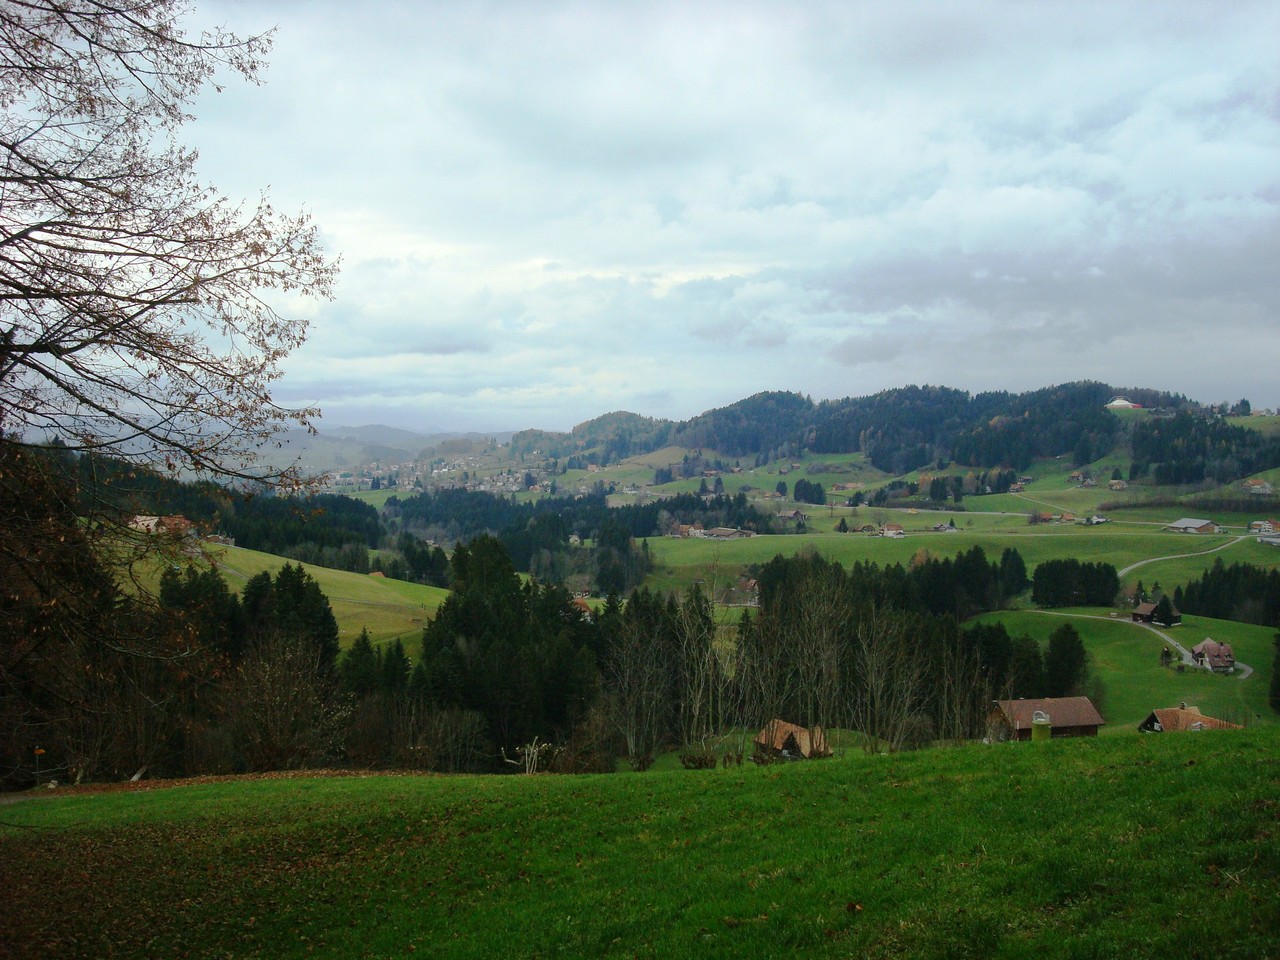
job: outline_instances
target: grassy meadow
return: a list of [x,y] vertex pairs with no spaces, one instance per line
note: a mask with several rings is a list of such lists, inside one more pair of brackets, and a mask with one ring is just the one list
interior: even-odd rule
[[[878,523],[881,517],[902,523],[908,535],[902,539],[890,539],[855,533],[841,534],[832,531],[833,521],[819,508],[811,513],[810,532],[719,542],[697,539],[650,538],[649,545],[657,567],[648,584],[658,589],[684,589],[697,580],[724,584],[734,580],[745,567],[810,549],[846,565],[859,561],[873,561],[880,564],[907,563],[921,549],[936,557],[950,557],[979,545],[994,562],[1007,546],[1017,548],[1030,570],[1045,560],[1069,558],[1114,564],[1118,570],[1154,558],[1177,557],[1144,564],[1122,579],[1122,586],[1132,588],[1140,578],[1149,588],[1156,580],[1169,589],[1197,577],[1220,557],[1224,563],[1249,562],[1268,568],[1280,566],[1280,550],[1232,535],[1190,535],[1165,532],[1159,525],[1118,522],[1091,527],[1075,524],[1028,525],[1024,515],[993,516],[960,513],[908,512],[862,508],[848,523]],[[954,519],[958,529],[951,533],[934,533],[931,526]]]
[[1280,949],[1280,729],[971,746],[887,757],[855,753],[805,764],[636,775],[505,777],[365,776],[267,779],[32,799],[5,807],[0,829],[0,868],[7,881],[0,950],[7,957],[538,957],[1195,958],[1272,958]]
[[[440,588],[303,564],[303,568],[315,579],[329,600],[340,628],[340,641],[344,649],[353,642],[363,628],[367,628],[375,643],[385,643],[399,637],[410,651],[416,651],[424,626],[449,592]],[[274,574],[286,563],[294,562],[274,555],[235,547],[211,546],[206,552],[233,590],[239,591],[250,578],[262,572]]]
[[1052,632],[1068,621],[1078,631],[1091,659],[1091,669],[1101,681],[1104,695],[1099,706],[1107,722],[1103,735],[1135,735],[1137,725],[1155,708],[1175,707],[1183,702],[1200,707],[1204,714],[1251,726],[1280,726],[1280,716],[1269,708],[1267,700],[1274,655],[1275,629],[1201,617],[1185,616],[1183,625],[1163,631],[1188,650],[1206,637],[1232,644],[1238,661],[1253,668],[1252,676],[1221,676],[1199,669],[1178,670],[1160,665],[1160,655],[1165,643],[1157,634],[1103,608],[1056,611],[1023,610],[992,613],[975,618],[974,622],[1003,623],[1011,635],[1028,635],[1045,645]]

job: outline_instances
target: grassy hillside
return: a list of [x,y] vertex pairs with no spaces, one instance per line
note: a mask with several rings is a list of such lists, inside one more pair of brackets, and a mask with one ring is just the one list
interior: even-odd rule
[[1174,640],[1189,649],[1207,636],[1232,644],[1239,662],[1254,667],[1252,676],[1219,676],[1197,668],[1180,672],[1160,665],[1159,659],[1164,643],[1156,634],[1120,616],[1113,619],[1105,608],[1063,611],[1008,611],[983,615],[977,621],[1003,623],[1012,635],[1026,634],[1046,645],[1050,634],[1068,620],[1078,631],[1091,656],[1091,667],[1102,681],[1105,694],[1101,708],[1108,725],[1102,729],[1106,735],[1136,735],[1136,726],[1154,708],[1175,707],[1182,702],[1198,706],[1208,715],[1251,725],[1274,725],[1280,723],[1280,716],[1268,708],[1267,697],[1274,656],[1274,629],[1209,618],[1185,616],[1183,626],[1166,631]]
[[[1149,587],[1156,579],[1169,588],[1197,577],[1220,557],[1225,563],[1248,562],[1269,568],[1280,566],[1280,550],[1234,536],[1169,534],[1157,524],[1117,522],[1091,528],[1075,524],[1029,526],[1024,515],[1001,516],[954,513],[888,511],[863,508],[848,523],[878,523],[882,518],[902,523],[908,535],[900,540],[830,532],[834,522],[820,507],[810,513],[809,534],[758,537],[725,542],[690,539],[653,538],[649,542],[657,567],[649,585],[664,589],[685,588],[697,579],[732,578],[745,566],[811,549],[846,565],[861,560],[884,564],[907,563],[921,548],[938,557],[948,557],[980,545],[991,560],[997,560],[1006,547],[1016,547],[1031,570],[1044,560],[1066,558],[1112,563],[1118,570],[1152,558],[1200,555],[1142,565],[1122,580],[1130,588],[1140,579]],[[958,527],[955,533],[933,533],[930,527],[953,518]],[[1224,548],[1214,553],[1202,553],[1217,547]]]
[[[303,564],[304,569],[317,581],[329,600],[339,624],[341,644],[345,648],[356,639],[362,628],[367,628],[375,642],[387,642],[399,636],[411,650],[416,651],[423,626],[448,594],[444,589]],[[271,554],[231,547],[211,547],[208,553],[232,588],[238,591],[252,576],[265,571],[274,575],[288,560]]]
[[390,957],[794,957],[949,958],[1100,957],[1269,958],[1280,952],[1280,730],[968,746],[892,757],[849,756],[804,765],[593,777],[369,777],[213,782],[171,789],[27,801],[5,808],[0,847],[6,897],[0,952],[12,957]]

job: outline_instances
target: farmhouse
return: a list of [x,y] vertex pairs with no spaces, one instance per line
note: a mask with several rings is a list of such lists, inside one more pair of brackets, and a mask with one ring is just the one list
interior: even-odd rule
[[1181,518],[1165,528],[1174,532],[1187,533],[1220,533],[1221,527],[1212,521],[1198,518]]
[[807,759],[831,756],[831,751],[824,730],[820,727],[810,729],[777,719],[772,719],[760,732],[754,740],[756,756],[765,760],[787,759]]
[[1163,626],[1175,626],[1181,624],[1181,612],[1170,603],[1171,615],[1167,623],[1162,620],[1156,621],[1156,614],[1158,603],[1147,602],[1139,604],[1134,610],[1132,616],[1132,622],[1158,625]]
[[880,536],[898,539],[905,538],[905,531],[902,525],[897,523],[886,523],[880,529]]
[[1075,697],[1004,700],[993,701],[993,708],[988,717],[988,736],[994,740],[1031,740],[1032,718],[1039,711],[1050,719],[1052,737],[1097,736],[1098,728],[1106,723],[1088,697]]
[[1234,655],[1230,644],[1224,643],[1220,644],[1210,638],[1206,639],[1192,648],[1192,659],[1198,665],[1211,670],[1216,673],[1229,674],[1234,672],[1235,664]]
[[1177,708],[1155,709],[1138,726],[1139,732],[1148,733],[1173,732],[1190,732],[1208,730],[1243,729],[1240,725],[1203,715],[1197,707],[1189,707],[1184,703]]
[[1128,485],[1126,481],[1122,479],[1113,479],[1108,482],[1108,488],[1112,491],[1122,491],[1126,490]]
[[681,538],[700,537],[704,531],[701,523],[689,524],[681,524],[677,523],[672,526],[669,535],[675,538]]
[[720,540],[732,540],[749,538],[755,535],[750,531],[726,527],[717,527],[706,530],[702,535],[705,539]]
[[1243,482],[1242,486],[1245,492],[1253,495],[1266,496],[1272,495],[1274,491],[1271,484],[1261,479],[1251,479]]
[[195,526],[191,521],[182,516],[149,516],[139,515],[134,517],[127,523],[131,529],[154,536],[166,536],[174,538],[181,538],[195,535]]
[[1280,531],[1280,521],[1268,520],[1259,520],[1251,521],[1249,525],[1249,531],[1253,533],[1268,534]]

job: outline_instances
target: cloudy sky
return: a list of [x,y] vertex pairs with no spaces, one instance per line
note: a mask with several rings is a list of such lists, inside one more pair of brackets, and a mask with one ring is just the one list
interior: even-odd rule
[[279,399],[322,405],[328,424],[382,423],[427,430],[563,429],[612,409],[682,419],[766,389],[796,390],[820,400],[917,383],[1018,391],[1081,378],[1174,390],[1207,402],[1247,397],[1258,407],[1280,403],[1280,3],[837,2],[381,3],[201,0],[196,22],[221,22],[241,33],[279,27],[263,87],[233,83],[199,100],[185,137],[201,149],[201,174],[230,195],[252,197],[265,187],[279,207],[308,209],[343,266],[336,300],[313,308],[311,342],[289,359]]

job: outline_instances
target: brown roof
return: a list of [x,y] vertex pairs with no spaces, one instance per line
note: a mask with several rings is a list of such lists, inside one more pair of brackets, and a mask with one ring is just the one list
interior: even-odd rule
[[1234,656],[1232,648],[1229,643],[1218,643],[1210,638],[1206,638],[1192,649],[1193,659],[1205,659],[1211,667],[1234,667]]
[[996,706],[1015,730],[1030,729],[1035,712],[1041,711],[1048,715],[1054,727],[1100,726],[1106,723],[1088,697],[1077,697],[1023,699],[996,701]]
[[1142,726],[1148,726],[1153,716],[1164,732],[1178,732],[1196,729],[1244,729],[1239,725],[1203,715],[1196,706],[1188,707],[1155,709]]
[[811,737],[810,729],[777,719],[773,719],[766,725],[755,738],[755,743],[780,753],[788,747],[788,741],[794,738],[795,747],[803,757],[820,756],[828,756],[831,752],[826,740],[825,733],[821,727],[815,728]]

